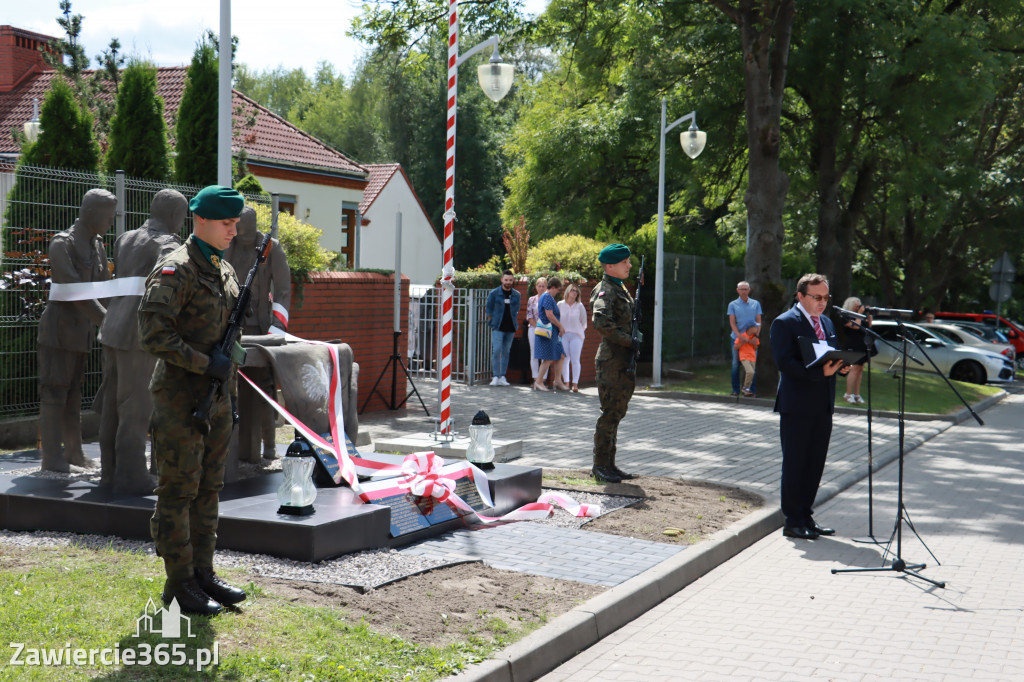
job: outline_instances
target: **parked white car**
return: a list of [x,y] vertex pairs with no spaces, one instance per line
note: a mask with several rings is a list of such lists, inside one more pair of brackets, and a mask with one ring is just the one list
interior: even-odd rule
[[1015,347],[1010,343],[996,343],[985,338],[983,334],[970,326],[935,322],[937,323],[917,323],[922,327],[937,332],[940,337],[956,343],[981,348],[985,350],[996,352],[1006,357],[1012,361],[1016,358]]
[[[918,325],[905,323],[903,327],[936,364],[941,372],[951,379],[980,384],[988,382],[999,383],[1012,382],[1014,378],[1014,362],[996,352],[955,343],[940,336],[938,332]],[[888,320],[875,320],[871,326],[881,337],[897,348],[902,348],[902,341],[899,337],[897,322]],[[875,367],[903,363],[898,352],[886,344],[877,343],[878,354],[872,361]],[[935,369],[912,344],[908,344],[908,351],[923,362],[923,366],[908,360],[907,367],[912,371],[934,373]]]

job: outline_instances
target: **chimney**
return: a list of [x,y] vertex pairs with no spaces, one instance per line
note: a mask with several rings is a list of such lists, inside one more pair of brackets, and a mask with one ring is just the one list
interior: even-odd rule
[[0,93],[9,92],[17,87],[29,76],[50,69],[39,50],[54,39],[53,37],[28,31],[4,24],[0,29]]

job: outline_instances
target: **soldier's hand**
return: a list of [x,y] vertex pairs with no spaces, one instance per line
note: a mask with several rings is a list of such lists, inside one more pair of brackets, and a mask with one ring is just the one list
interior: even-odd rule
[[218,348],[214,348],[210,355],[210,360],[206,370],[206,375],[223,382],[227,381],[230,374],[231,366],[231,360]]

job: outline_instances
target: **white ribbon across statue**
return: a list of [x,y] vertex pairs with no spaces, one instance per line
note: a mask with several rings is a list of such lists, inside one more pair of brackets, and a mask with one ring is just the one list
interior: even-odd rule
[[[463,461],[448,464],[433,452],[414,453],[406,456],[373,453],[351,457],[346,450],[337,348],[333,345],[318,341],[310,341],[285,333],[287,340],[326,345],[330,351],[333,367],[329,390],[328,413],[333,444],[315,433],[262,390],[240,370],[238,374],[291,425],[317,447],[334,455],[339,465],[335,480],[338,484],[343,479],[362,501],[369,502],[400,489],[416,495],[434,497],[440,502],[446,502],[485,523],[501,521],[532,520],[547,518],[553,511],[553,502],[577,517],[595,517],[601,514],[599,505],[580,504],[568,496],[557,492],[544,493],[536,502],[527,504],[500,517],[488,517],[479,514],[455,493],[456,479],[470,476],[483,503],[493,509],[486,474],[469,462]],[[395,472],[400,477],[364,484],[359,483],[358,476],[379,474],[385,472]]]
[[73,301],[112,298],[124,296],[142,296],[145,292],[146,277],[126,277],[97,282],[55,283],[50,284],[49,300],[58,301]]

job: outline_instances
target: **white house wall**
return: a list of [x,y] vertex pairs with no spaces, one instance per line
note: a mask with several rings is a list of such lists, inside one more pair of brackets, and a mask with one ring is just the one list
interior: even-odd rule
[[[253,168],[264,190],[271,193],[276,192],[283,195],[292,195],[296,197],[295,210],[296,217],[322,230],[321,247],[336,252],[341,249],[342,221],[342,202],[360,203],[362,196],[362,190],[320,185],[260,176],[257,169]],[[306,214],[307,208],[309,212],[308,218]]]
[[364,218],[369,220],[370,224],[362,227],[360,238],[360,267],[393,269],[395,264],[395,238],[396,212],[402,212],[402,260],[401,271],[410,278],[411,284],[432,284],[440,275],[442,263],[441,243],[401,172],[396,172],[367,210]]

